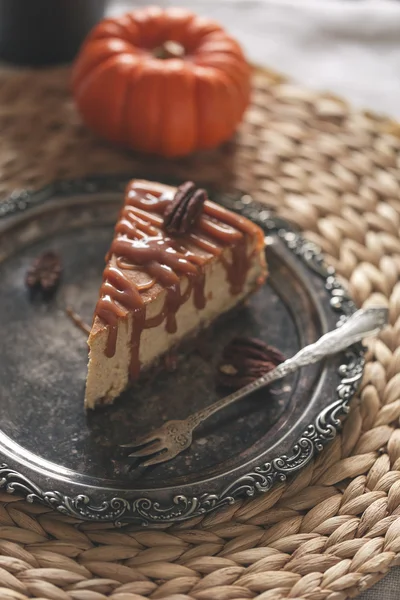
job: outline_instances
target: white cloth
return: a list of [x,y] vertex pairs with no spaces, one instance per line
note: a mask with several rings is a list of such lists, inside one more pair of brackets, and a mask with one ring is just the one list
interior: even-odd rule
[[[250,60],[270,67],[313,89],[333,92],[362,108],[368,108],[400,119],[400,3],[392,0],[180,0],[149,2],[143,0],[113,0],[110,7],[110,13],[118,14],[139,6],[150,4],[184,6],[206,16],[210,16],[221,22],[243,45]],[[400,600],[400,569],[395,569],[380,583],[359,596],[359,600]]]

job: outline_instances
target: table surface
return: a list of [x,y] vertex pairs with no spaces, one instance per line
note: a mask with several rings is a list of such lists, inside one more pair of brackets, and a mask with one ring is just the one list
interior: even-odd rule
[[[250,60],[270,67],[316,90],[329,90],[347,99],[356,106],[400,118],[400,3],[390,0],[362,0],[354,2],[347,0],[218,0],[175,0],[171,2],[158,0],[158,4],[164,6],[184,6],[204,15],[212,17],[224,24],[229,31],[240,40]],[[394,569],[378,584],[359,596],[359,600],[398,600],[400,593],[400,569]],[[150,4],[144,0],[111,0],[109,12],[117,14],[133,8]]]

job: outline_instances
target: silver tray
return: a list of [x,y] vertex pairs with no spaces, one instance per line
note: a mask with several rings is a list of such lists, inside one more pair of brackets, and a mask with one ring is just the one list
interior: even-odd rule
[[[112,406],[85,415],[83,401],[87,358],[86,337],[70,322],[64,310],[67,303],[90,323],[102,275],[104,260],[127,179],[123,175],[58,182],[38,192],[15,194],[0,205],[0,457],[0,486],[10,492],[22,493],[29,502],[38,501],[65,514],[93,521],[135,522],[144,524],[174,522],[194,517],[234,502],[238,498],[266,491],[306,465],[325,444],[333,439],[364,371],[362,345],[354,346],[346,353],[307,368],[213,417],[198,431],[191,448],[171,462],[146,470],[129,463],[118,445],[160,425],[164,419],[183,417],[219,398],[214,382],[215,365],[225,344],[236,334],[257,335],[290,356],[331,328],[356,309],[330,269],[326,267],[317,248],[246,195],[213,193],[213,199],[261,224],[266,234],[270,279],[252,299],[249,305],[204,333],[179,362],[176,373],[160,372],[127,393]],[[51,302],[30,297],[24,285],[25,272],[33,257],[50,247],[61,254],[64,264],[62,284]]]

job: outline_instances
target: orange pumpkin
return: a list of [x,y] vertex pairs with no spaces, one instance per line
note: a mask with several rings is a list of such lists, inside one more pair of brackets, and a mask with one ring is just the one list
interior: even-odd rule
[[107,19],[99,23],[88,36],[73,66],[72,84],[74,97],[78,108],[87,125],[104,138],[133,149],[171,157],[187,154],[199,149],[211,148],[230,138],[242,117],[249,100],[250,90],[250,68],[238,43],[225,32],[219,24],[182,9],[149,7],[120,17]]

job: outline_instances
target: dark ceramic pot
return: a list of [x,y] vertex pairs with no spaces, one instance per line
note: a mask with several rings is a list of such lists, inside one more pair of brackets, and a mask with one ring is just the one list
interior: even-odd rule
[[70,62],[75,56],[85,37],[91,29],[104,15],[107,0],[0,0],[0,60],[27,66],[44,66]]

